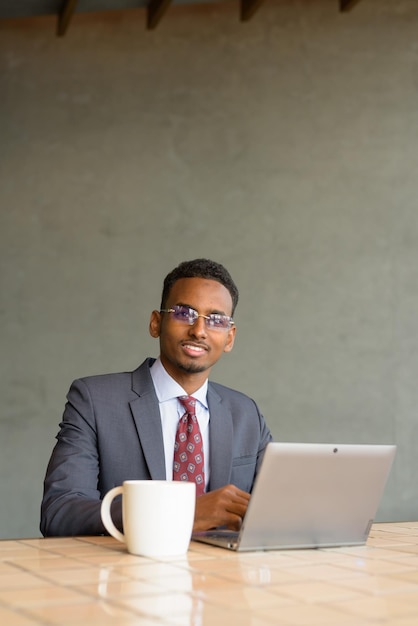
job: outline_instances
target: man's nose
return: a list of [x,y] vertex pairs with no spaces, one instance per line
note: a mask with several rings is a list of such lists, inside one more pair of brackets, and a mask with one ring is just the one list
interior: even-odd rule
[[207,332],[207,327],[205,318],[203,316],[199,316],[195,321],[190,327],[190,333],[195,336],[206,336]]

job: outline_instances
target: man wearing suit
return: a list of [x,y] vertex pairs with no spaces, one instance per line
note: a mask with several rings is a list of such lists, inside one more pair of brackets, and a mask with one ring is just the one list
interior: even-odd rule
[[[129,479],[173,480],[173,458],[177,427],[185,410],[178,397],[191,395],[196,401],[196,416],[203,444],[204,478],[204,493],[197,497],[194,532],[220,526],[238,530],[246,511],[251,490],[267,444],[271,439],[271,434],[255,402],[244,394],[207,380],[211,369],[224,352],[232,351],[237,329],[232,319],[238,299],[238,291],[230,275],[222,265],[206,259],[197,259],[182,263],[165,277],[160,310],[152,311],[149,328],[151,336],[159,339],[160,354],[157,359],[146,359],[135,371],[88,377],[74,381],[68,394],[64,413],[57,439],[46,473],[41,511],[41,531],[45,536],[90,535],[106,533],[100,517],[101,501],[107,491]],[[113,504],[112,516],[117,526],[122,529],[121,501],[116,499]]]

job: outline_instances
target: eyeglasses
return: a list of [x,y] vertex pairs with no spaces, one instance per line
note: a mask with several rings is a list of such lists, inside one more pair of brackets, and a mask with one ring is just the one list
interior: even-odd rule
[[177,321],[190,325],[195,324],[199,317],[204,318],[207,327],[211,329],[230,329],[234,324],[233,318],[226,315],[216,313],[212,313],[208,315],[199,314],[195,309],[182,305],[175,305],[169,309],[161,309],[160,313],[170,313],[172,318]]

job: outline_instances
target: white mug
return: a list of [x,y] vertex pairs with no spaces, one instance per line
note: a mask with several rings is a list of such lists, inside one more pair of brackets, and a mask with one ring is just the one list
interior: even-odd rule
[[[128,551],[133,554],[150,557],[173,556],[180,556],[187,552],[191,538],[194,519],[196,493],[195,484],[191,482],[152,480],[126,480],[123,484],[110,490],[104,497],[101,507],[101,517],[106,530],[116,539],[126,544]],[[111,515],[111,504],[114,498],[122,493],[122,516],[124,533],[120,532],[114,525]]]

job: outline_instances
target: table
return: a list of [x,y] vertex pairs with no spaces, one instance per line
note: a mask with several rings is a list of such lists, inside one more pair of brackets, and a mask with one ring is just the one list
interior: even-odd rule
[[0,623],[5,626],[80,626],[135,626],[266,626],[274,624],[281,626],[376,626],[386,624],[393,626],[418,626],[418,522],[377,524],[373,526],[366,546],[313,550],[299,550],[243,553],[239,554],[193,542],[183,558],[151,559],[129,555],[122,544],[109,537],[43,538],[0,541]]

